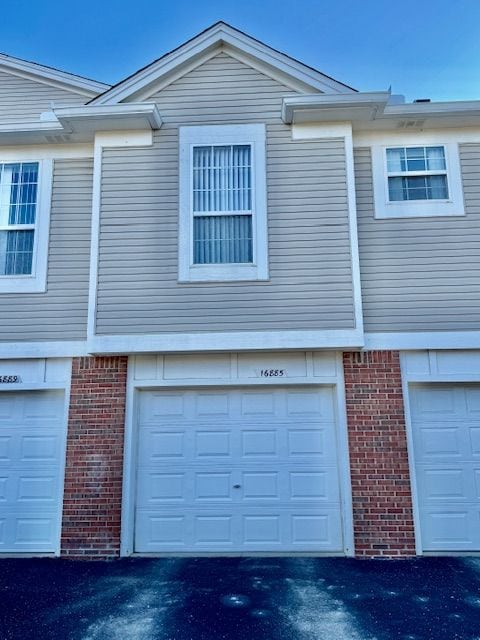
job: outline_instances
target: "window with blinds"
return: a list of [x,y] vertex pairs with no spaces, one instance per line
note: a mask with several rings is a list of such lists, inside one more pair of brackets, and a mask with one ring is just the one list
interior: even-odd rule
[[35,162],[11,163],[0,164],[0,276],[7,276],[28,275],[32,274],[37,204],[38,181],[39,165]]
[[192,186],[193,220],[193,264],[226,264],[251,263],[253,259],[252,190],[252,154],[250,145],[230,145],[193,146],[192,172],[193,176]]
[[207,282],[268,280],[267,196],[266,191],[266,124],[257,123],[252,124],[203,125],[181,126],[179,132],[180,187],[179,200],[179,282]]

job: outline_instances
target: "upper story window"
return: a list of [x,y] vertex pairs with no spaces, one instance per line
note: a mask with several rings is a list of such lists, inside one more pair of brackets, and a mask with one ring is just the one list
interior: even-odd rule
[[464,211],[460,169],[457,144],[443,144],[373,147],[372,152],[375,204],[375,217],[380,218],[463,215]]
[[180,234],[179,277],[181,281],[247,280],[268,278],[265,178],[265,129],[263,125],[235,125],[227,126],[181,127],[180,135]]
[[395,147],[386,149],[386,155],[388,178],[388,189],[390,202],[412,200],[448,200],[448,185],[444,146],[423,147]]
[[38,161],[0,162],[0,293],[29,292],[45,291],[48,235],[48,218],[51,177],[51,163]]
[[5,163],[0,166],[0,275],[6,276],[17,275],[28,275],[32,273],[38,186],[38,163]]

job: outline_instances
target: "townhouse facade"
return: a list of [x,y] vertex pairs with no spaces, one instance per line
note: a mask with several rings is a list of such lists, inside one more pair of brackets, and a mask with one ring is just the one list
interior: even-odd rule
[[407,103],[387,91],[359,92],[220,22],[113,87],[1,54],[0,64],[0,553],[95,558],[171,553],[314,554],[397,557],[425,554],[475,553],[480,546],[480,102]]

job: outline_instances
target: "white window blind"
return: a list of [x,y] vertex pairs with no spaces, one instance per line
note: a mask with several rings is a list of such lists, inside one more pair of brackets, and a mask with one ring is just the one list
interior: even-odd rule
[[180,177],[179,212],[179,282],[214,282],[268,280],[267,196],[266,191],[266,126],[258,124],[243,124],[181,126],[179,133]]
[[28,275],[32,274],[37,201],[39,164],[30,162],[28,163],[10,163],[0,164],[0,275],[6,276],[17,275]]
[[252,154],[250,145],[235,145],[213,145],[193,147],[192,169],[193,173],[193,264],[228,264],[249,263],[253,262],[252,205]]

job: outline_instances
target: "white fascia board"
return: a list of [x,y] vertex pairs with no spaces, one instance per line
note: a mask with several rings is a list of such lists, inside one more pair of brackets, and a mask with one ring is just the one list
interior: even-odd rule
[[96,81],[55,69],[9,56],[5,54],[0,54],[0,70],[4,70],[34,81],[38,81],[65,89],[89,97],[95,96],[108,90],[110,85]]
[[402,350],[406,351],[411,350],[452,349],[480,349],[480,331],[440,331],[436,332],[389,332],[365,333],[365,350]]
[[198,333],[183,333],[156,335],[120,335],[116,336],[108,335],[103,336],[95,335],[88,339],[88,352],[94,354],[145,353],[170,353],[221,352],[251,350],[270,350],[303,349],[307,350],[324,349],[362,348],[364,343],[363,334],[360,330],[297,331],[220,332]]
[[228,45],[273,67],[321,92],[335,93],[339,94],[356,93],[353,89],[275,50],[224,24],[218,24],[178,48],[119,84],[91,101],[91,105],[114,104],[126,100],[132,95],[144,89],[149,85],[158,81],[165,75],[172,72],[177,67],[188,63],[196,56],[200,56],[209,50],[222,45]]
[[373,120],[378,114],[383,112],[390,96],[390,92],[358,92],[349,94],[335,95],[308,95],[284,97],[282,107],[282,120],[287,124],[292,124],[295,120],[295,116],[303,112],[305,119],[305,112],[309,113],[307,119],[312,122],[320,122],[324,119],[331,120],[333,115],[341,109],[341,120]]
[[49,342],[45,342],[13,342],[9,343],[5,342],[0,343],[0,359],[46,358],[61,357],[78,357],[88,355],[87,344],[85,341],[65,341]]
[[[51,112],[66,131],[75,132],[79,129],[83,132],[87,131],[132,129],[133,128],[159,129],[163,123],[156,103],[129,103],[131,104],[94,106],[64,107],[54,108]],[[134,120],[137,127],[131,125]],[[49,116],[45,113],[44,117]]]
[[24,123],[16,123],[0,124],[0,135],[13,134],[20,134],[24,133],[27,134],[38,133],[60,132],[64,131],[64,127],[57,121],[49,120],[51,121],[43,121]]
[[480,116],[480,100],[475,100],[471,101],[459,101],[439,102],[413,103],[397,105],[387,105],[383,114],[383,118],[398,117],[419,118],[469,115]]

